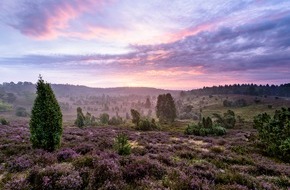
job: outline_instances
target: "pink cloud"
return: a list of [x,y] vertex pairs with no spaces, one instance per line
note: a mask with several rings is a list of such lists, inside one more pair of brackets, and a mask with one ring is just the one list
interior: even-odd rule
[[43,40],[52,39],[57,37],[61,35],[65,35],[65,29],[69,27],[69,22],[75,19],[81,15],[81,14],[94,8],[97,10],[104,4],[103,0],[75,0],[67,1],[61,0],[57,1],[56,0],[52,1],[45,1],[40,4],[30,2],[26,4],[24,10],[18,14],[19,20],[18,24],[11,24],[14,28],[18,29],[22,33],[26,35],[34,38]]

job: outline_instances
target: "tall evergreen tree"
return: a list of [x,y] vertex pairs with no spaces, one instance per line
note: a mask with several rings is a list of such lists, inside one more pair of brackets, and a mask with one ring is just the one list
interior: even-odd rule
[[49,83],[45,83],[41,76],[40,76],[36,86],[37,90],[37,94],[32,110],[30,122],[30,140],[32,144],[33,148],[41,148],[50,151],[52,151],[59,148],[61,142],[61,138],[63,130],[62,125],[62,115],[60,107],[53,92]]
[[170,93],[166,93],[168,94],[162,94],[158,96],[157,104],[156,108],[156,112],[157,116],[161,122],[173,122],[177,116],[176,112],[176,108],[175,103],[173,99],[173,98]]

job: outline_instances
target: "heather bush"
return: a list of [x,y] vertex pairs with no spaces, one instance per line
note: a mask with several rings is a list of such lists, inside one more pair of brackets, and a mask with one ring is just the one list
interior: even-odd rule
[[223,162],[228,163],[226,164],[231,164],[246,165],[254,165],[254,164],[253,160],[249,157],[242,155],[236,155],[232,154],[232,155],[225,157],[223,157]]
[[284,189],[289,188],[290,186],[290,179],[288,175],[288,177],[286,176],[280,176],[282,177],[278,177],[277,180],[276,178],[274,182],[279,188]]
[[121,181],[112,181],[114,182],[107,180],[106,180],[104,184],[101,188],[98,189],[101,190],[118,190],[126,188],[125,182]]
[[[7,190],[31,190],[31,187],[28,182],[24,177],[14,177],[11,179],[6,183],[5,182],[4,189]],[[1,185],[0,187],[1,189]]]
[[195,152],[186,150],[182,150],[182,151],[177,152],[177,156],[178,156],[183,159],[187,159],[190,160],[194,158],[196,158],[196,156],[197,156]]
[[84,155],[92,151],[93,149],[93,145],[89,144],[81,143],[83,144],[76,145],[74,148],[74,149],[76,152],[77,153],[83,155]]
[[158,179],[162,179],[162,177],[166,174],[166,170],[161,164],[156,161],[150,160],[148,158],[130,157],[128,161],[124,163],[123,170],[123,176],[125,180],[129,183],[138,181],[138,180],[142,179],[147,176],[154,177],[152,178]]
[[1,148],[1,152],[7,156],[19,155],[22,154],[28,150],[32,149],[31,148],[28,144],[19,144],[11,145],[10,143],[10,146],[2,146]]
[[113,148],[114,142],[110,139],[100,139],[97,143],[98,149],[100,150],[104,150]]
[[16,158],[11,161],[8,162],[7,167],[8,171],[11,172],[20,172],[25,170],[31,167],[33,163],[27,156],[23,156]]
[[215,165],[213,165],[213,164],[201,159],[202,160],[197,161],[190,165],[185,165],[181,167],[182,171],[188,176],[195,176],[202,179],[206,179],[210,181],[212,181],[215,179],[216,175],[217,174]]
[[162,153],[164,154],[159,154],[156,159],[161,163],[166,165],[167,166],[176,166],[176,165],[172,158],[172,157],[173,156],[168,153]]
[[42,150],[38,151],[32,154],[36,155],[35,156],[35,163],[36,163],[41,166],[46,166],[51,165],[57,162],[57,158],[54,153],[48,152],[42,152],[40,151]]
[[275,115],[272,117],[267,114],[268,113],[260,114],[254,118],[254,126],[258,131],[259,138],[263,145],[264,145],[264,149],[269,155],[273,156],[278,157],[286,161],[290,161],[290,108],[283,108],[280,110],[276,110]]
[[257,183],[255,179],[246,174],[241,174],[235,171],[228,170],[224,170],[226,171],[222,173],[218,173],[215,180],[215,183],[220,184],[237,184],[245,186],[250,189],[255,189],[259,188],[259,184]]
[[93,167],[93,162],[94,160],[92,156],[81,156],[83,157],[79,157],[75,159],[74,159],[72,163],[74,167],[77,167],[75,168],[79,169],[86,167],[91,168]]
[[163,186],[169,189],[175,190],[179,190],[198,189],[211,189],[210,186],[209,181],[208,181],[205,179],[199,178],[198,176],[192,175],[188,175],[181,171],[176,170],[172,170],[169,174],[164,177],[162,181]]
[[89,185],[90,189],[98,189],[105,185],[107,181],[110,181],[112,183],[116,181],[119,181],[122,177],[122,173],[119,165],[116,161],[115,159],[111,159],[107,158],[107,159],[98,160],[95,162],[94,163],[94,169],[91,174],[90,176],[90,180]]
[[28,178],[27,178],[30,184],[33,188],[31,189],[39,190],[37,189],[46,190],[53,190],[57,189],[64,190],[77,190],[81,188],[82,186],[82,179],[78,171],[75,171],[73,167],[71,165],[67,164],[57,164],[55,165],[49,166],[45,168],[40,168],[36,167],[32,169],[29,173]]
[[118,134],[115,140],[115,142],[114,147],[116,151],[117,151],[119,155],[129,155],[131,152],[131,145],[129,144],[127,135],[123,133],[119,133],[121,134]]
[[70,161],[75,158],[79,156],[75,151],[69,148],[64,148],[66,149],[59,150],[57,154],[57,160],[60,162],[66,161]]
[[33,148],[41,148],[50,151],[52,151],[60,147],[62,132],[63,131],[62,126],[62,115],[60,107],[52,90],[50,84],[44,82],[44,80],[40,77],[37,83],[37,94],[32,110],[30,122],[30,134],[31,132],[30,138]]
[[133,147],[132,150],[132,154],[136,155],[143,156],[148,153],[148,150],[146,148],[140,147]]
[[82,179],[78,171],[73,171],[67,175],[63,175],[59,177],[59,179],[55,182],[55,186],[54,189],[65,190],[77,190],[81,188],[82,186]]

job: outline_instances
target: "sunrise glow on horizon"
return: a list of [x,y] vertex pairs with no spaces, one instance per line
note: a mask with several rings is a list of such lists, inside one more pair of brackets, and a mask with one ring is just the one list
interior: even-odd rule
[[109,0],[9,0],[0,1],[0,83],[14,81],[27,81],[35,83],[40,73],[49,83],[84,85],[92,87],[152,87],[166,89],[186,90],[208,86],[240,83],[274,84],[290,83],[290,1],[258,0],[212,0],[208,1],[194,0],[153,1]]

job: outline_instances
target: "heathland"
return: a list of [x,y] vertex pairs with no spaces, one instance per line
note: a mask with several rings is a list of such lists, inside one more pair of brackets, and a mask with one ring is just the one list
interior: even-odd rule
[[[60,147],[52,152],[39,148],[33,148],[30,140],[31,134],[31,128],[29,124],[31,113],[36,96],[35,84],[24,82],[18,83],[4,83],[0,88],[0,189],[22,190],[35,189],[270,189],[288,189],[290,185],[290,166],[289,162],[290,138],[290,109],[290,88],[289,84],[277,86],[240,85],[231,85],[205,88],[196,90],[186,91],[165,90],[152,88],[91,88],[83,86],[63,85],[51,85],[63,115],[62,125],[63,129]],[[272,140],[276,139],[281,140],[280,145]],[[275,133],[276,129],[280,134]]]

